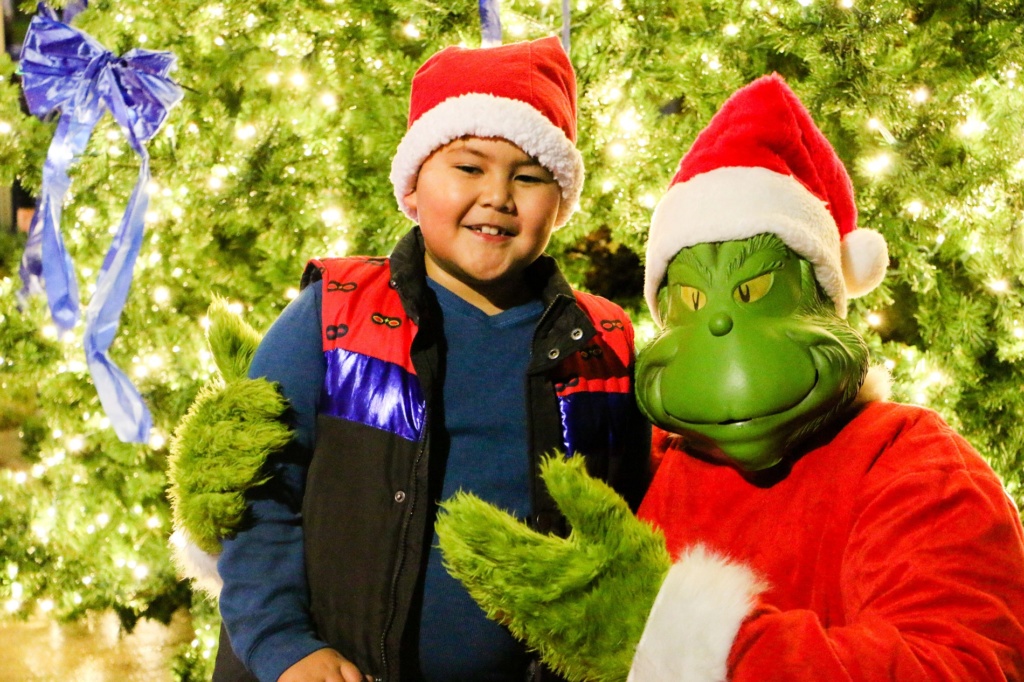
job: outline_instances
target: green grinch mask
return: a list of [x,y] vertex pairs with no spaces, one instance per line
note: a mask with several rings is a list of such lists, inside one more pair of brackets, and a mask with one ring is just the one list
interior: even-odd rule
[[729,463],[744,471],[760,471],[795,455],[797,445],[825,428],[853,401],[868,369],[868,351],[862,339],[837,312],[816,281],[811,264],[788,248],[776,235],[765,233],[743,240],[699,244],[681,250],[668,265],[666,282],[658,292],[658,306],[665,329],[637,355],[636,390],[640,408],[658,426],[686,438],[686,450]]

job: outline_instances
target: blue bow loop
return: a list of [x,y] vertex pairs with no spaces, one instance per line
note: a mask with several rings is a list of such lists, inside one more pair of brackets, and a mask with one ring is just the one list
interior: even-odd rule
[[44,289],[55,324],[64,331],[72,329],[79,318],[78,289],[73,266],[59,230],[64,199],[70,186],[68,170],[73,160],[83,154],[96,123],[109,110],[141,160],[138,179],[100,273],[95,293],[87,310],[84,343],[88,364],[101,401],[118,436],[125,442],[145,442],[152,419],[140,395],[124,373],[109,359],[108,350],[114,338],[131,283],[133,268],[143,241],[144,217],[148,203],[149,157],[143,144],[156,134],[182,96],[181,88],[167,76],[176,64],[172,53],[135,49],[118,58],[87,34],[57,20],[52,10],[41,4],[28,29],[19,65],[25,97],[31,113],[42,118],[59,111],[60,117],[43,169],[43,185],[20,269],[24,283],[23,298]]

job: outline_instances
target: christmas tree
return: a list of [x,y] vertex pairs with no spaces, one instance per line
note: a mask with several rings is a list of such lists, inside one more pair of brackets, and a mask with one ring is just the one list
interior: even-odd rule
[[[61,334],[40,297],[19,308],[17,266],[25,238],[5,233],[0,241],[0,429],[17,429],[27,467],[0,473],[0,601],[11,618],[41,609],[62,620],[113,608],[128,629],[140,618],[164,619],[183,605],[193,609],[200,636],[176,666],[183,679],[204,679],[215,637],[212,607],[178,580],[168,558],[167,438],[198,390],[215,372],[202,329],[205,310],[215,295],[229,299],[256,328],[266,328],[294,295],[306,258],[325,255],[386,254],[409,225],[396,208],[388,176],[391,156],[404,130],[409,81],[417,65],[443,45],[481,43],[479,11],[475,3],[422,0],[267,0],[257,4],[235,0],[97,0],[73,22],[117,55],[135,47],[174,52],[184,98],[147,146],[151,162],[144,240],[112,355],[139,389],[154,418],[147,443],[121,443],[109,424],[82,354],[82,324]],[[1024,311],[1022,305],[1024,174],[1024,90],[1018,80],[1024,59],[1024,2],[943,0],[574,0],[567,14],[551,0],[506,0],[500,14],[506,42],[559,33],[569,23],[570,55],[579,76],[580,144],[588,171],[581,210],[549,247],[576,286],[613,298],[633,312],[642,342],[654,332],[641,301],[643,247],[650,214],[686,148],[730,93],[760,75],[778,71],[803,100],[852,173],[862,225],[881,231],[890,243],[891,267],[884,286],[853,304],[850,317],[894,376],[894,398],[935,408],[987,458],[1020,503],[1024,430]],[[139,159],[112,118],[105,117],[74,164],[61,227],[87,303],[138,172]],[[55,123],[23,114],[15,62],[0,60],[0,184],[17,180],[36,193]]]

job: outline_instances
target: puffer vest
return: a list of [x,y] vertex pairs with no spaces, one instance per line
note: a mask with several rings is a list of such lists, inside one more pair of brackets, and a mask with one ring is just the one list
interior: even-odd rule
[[[319,409],[316,444],[302,505],[312,613],[319,636],[377,680],[416,680],[417,600],[443,474],[443,455],[434,452],[437,430],[443,428],[440,412],[444,357],[438,315],[431,315],[428,306],[410,306],[388,258],[355,257],[311,261],[303,282],[323,281],[322,329],[326,371]],[[566,533],[565,523],[536,474],[539,457],[555,451],[585,454],[590,472],[618,488],[636,506],[645,484],[648,427],[636,408],[632,385],[633,341],[631,324],[618,306],[596,296],[575,292],[573,297],[559,295],[550,301],[537,329],[528,385],[533,480],[531,525],[539,530]]]

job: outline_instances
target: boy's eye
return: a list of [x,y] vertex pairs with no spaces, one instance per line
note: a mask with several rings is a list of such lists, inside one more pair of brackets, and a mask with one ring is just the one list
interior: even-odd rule
[[679,298],[687,308],[693,311],[698,311],[706,305],[707,301],[706,294],[700,290],[694,287],[682,284],[679,288]]
[[744,303],[748,303],[756,301],[764,297],[770,290],[773,284],[774,278],[774,272],[768,272],[747,281],[741,284],[734,289],[734,298],[737,302]]
[[481,172],[480,168],[476,166],[465,164],[459,164],[455,166],[459,170],[468,174],[476,174]]
[[532,183],[543,183],[547,182],[546,178],[534,175],[528,174],[518,174],[515,179],[521,182]]

